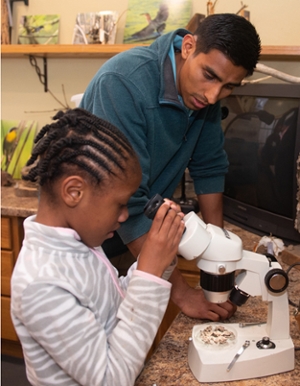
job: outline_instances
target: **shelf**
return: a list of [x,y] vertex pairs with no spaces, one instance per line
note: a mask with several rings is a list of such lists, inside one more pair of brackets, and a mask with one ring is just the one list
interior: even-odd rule
[[[40,56],[50,58],[109,58],[119,53],[137,46],[148,46],[145,44],[115,44],[111,45],[1,45],[1,54],[2,58],[18,58],[29,55]],[[300,46],[262,46],[261,60],[300,60]]]
[[29,55],[51,58],[109,58],[119,53],[137,46],[136,44],[124,44],[102,45],[95,45],[1,45],[1,54],[2,58],[18,58]]
[[300,60],[300,46],[262,46],[261,59],[276,60]]

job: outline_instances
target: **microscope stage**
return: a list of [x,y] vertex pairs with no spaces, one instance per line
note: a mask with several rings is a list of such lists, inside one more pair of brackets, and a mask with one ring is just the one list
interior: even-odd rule
[[[266,326],[265,322],[259,325],[245,327],[241,328],[239,324],[219,323],[208,323],[194,326],[188,352],[188,360],[190,368],[196,378],[200,382],[216,382],[255,378],[289,371],[294,369],[294,346],[291,338],[278,340],[271,340],[270,347],[274,342],[275,348],[258,348],[257,343],[267,336]],[[220,344],[218,338],[220,325],[231,336],[227,341]],[[229,365],[246,341],[250,341],[250,345],[242,352],[230,370],[227,370]],[[217,330],[213,334],[212,343],[204,343],[203,339],[207,342],[205,335],[206,329],[211,330],[211,328]]]

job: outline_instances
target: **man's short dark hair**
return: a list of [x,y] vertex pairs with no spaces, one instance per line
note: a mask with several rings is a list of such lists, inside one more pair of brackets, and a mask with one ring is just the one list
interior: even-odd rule
[[206,54],[212,49],[216,49],[220,51],[230,59],[235,65],[244,67],[247,71],[247,76],[252,75],[260,56],[261,48],[261,43],[260,38],[256,31],[255,27],[247,20],[243,17],[235,14],[225,13],[221,14],[216,14],[206,17],[199,25],[194,34],[197,38],[195,54],[196,55],[202,52]]

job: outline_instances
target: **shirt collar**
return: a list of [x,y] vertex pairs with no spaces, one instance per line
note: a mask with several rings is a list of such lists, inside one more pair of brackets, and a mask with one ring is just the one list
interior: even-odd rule
[[[175,52],[177,51],[181,51],[183,37],[178,35],[176,35],[173,41],[173,44],[171,44],[168,55],[171,61],[174,78],[175,84],[176,86],[176,67]],[[186,107],[184,104],[182,97],[178,94],[178,98],[182,105]],[[189,114],[190,116],[193,112],[193,110],[189,110]]]

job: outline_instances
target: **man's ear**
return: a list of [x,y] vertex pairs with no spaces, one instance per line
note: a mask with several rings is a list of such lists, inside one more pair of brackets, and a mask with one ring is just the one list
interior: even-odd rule
[[66,205],[70,207],[75,207],[79,204],[83,197],[86,186],[86,183],[82,177],[76,175],[74,176],[70,176],[63,180],[62,184],[61,185],[61,196]]
[[183,37],[181,52],[181,55],[183,59],[187,59],[190,54],[193,54],[196,48],[196,39],[192,34],[188,34]]

